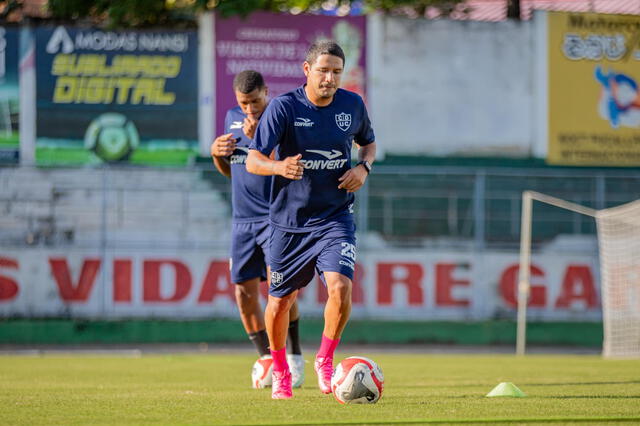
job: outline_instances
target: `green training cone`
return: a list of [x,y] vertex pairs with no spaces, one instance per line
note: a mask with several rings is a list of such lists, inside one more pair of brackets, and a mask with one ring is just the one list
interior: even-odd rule
[[485,397],[526,397],[526,394],[520,390],[517,386],[510,382],[502,382],[490,391]]

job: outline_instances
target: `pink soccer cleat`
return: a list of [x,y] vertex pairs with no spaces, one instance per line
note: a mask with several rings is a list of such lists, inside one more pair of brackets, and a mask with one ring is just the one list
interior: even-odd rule
[[324,358],[320,357],[316,357],[314,368],[317,374],[318,378],[318,384],[320,389],[322,393],[327,394],[331,394],[331,380],[333,372],[333,359],[328,357]]
[[288,369],[284,371],[273,371],[272,376],[272,399],[288,399],[292,398],[292,383],[291,374]]

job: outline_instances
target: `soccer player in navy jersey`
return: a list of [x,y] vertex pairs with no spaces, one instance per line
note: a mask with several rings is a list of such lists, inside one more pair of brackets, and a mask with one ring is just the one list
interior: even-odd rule
[[[221,174],[231,178],[232,186],[232,218],[231,279],[235,285],[235,296],[245,330],[261,356],[261,363],[268,369],[272,363],[267,334],[265,330],[264,317],[260,303],[259,284],[267,277],[269,226],[269,198],[272,178],[248,173],[245,164],[249,145],[253,139],[258,122],[268,103],[268,88],[265,84],[262,75],[256,71],[248,70],[239,73],[234,77],[233,87],[238,105],[227,112],[225,119],[225,134],[216,138],[211,146],[211,154],[215,165]],[[299,342],[298,321],[299,316],[297,304],[292,304],[288,329],[291,344],[289,358],[294,387],[300,387],[304,380],[304,363]]]
[[[333,370],[333,356],[351,311],[351,295],[356,256],[353,211],[354,194],[365,182],[375,157],[374,135],[363,100],[356,94],[339,88],[345,55],[339,45],[331,41],[316,42],[309,48],[303,67],[307,84],[271,100],[262,116],[249,151],[246,165],[249,172],[273,177],[270,210],[271,233],[270,254],[271,278],[265,320],[274,364],[272,399],[292,398],[292,387],[285,352],[289,309],[296,299],[298,291],[312,279],[315,269],[326,284],[328,297],[324,313],[325,322],[320,349],[316,354],[315,367],[322,393],[331,393],[330,381]],[[359,146],[357,166],[351,167],[351,148],[354,142]],[[275,158],[268,157],[275,148]]]

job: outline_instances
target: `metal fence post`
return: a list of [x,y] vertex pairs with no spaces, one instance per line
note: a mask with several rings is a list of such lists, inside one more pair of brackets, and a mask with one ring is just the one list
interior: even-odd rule
[[598,174],[596,177],[596,186],[595,191],[596,189],[595,200],[595,206],[596,210],[601,210],[606,208],[606,181],[604,175]]
[[356,200],[358,208],[357,222],[358,226],[358,231],[362,233],[366,233],[369,229],[368,219],[369,215],[369,185],[365,183],[356,194]]
[[484,170],[481,170],[475,173],[473,209],[474,215],[474,241],[476,249],[483,249],[485,246],[485,207],[486,185],[486,174]]
[[101,212],[101,234],[100,239],[101,263],[102,267],[100,268],[101,276],[101,296],[102,294],[101,309],[103,318],[107,318],[107,284],[106,280],[107,262],[107,243],[108,223],[107,219],[108,201],[107,193],[108,187],[108,166],[102,166],[102,189]]

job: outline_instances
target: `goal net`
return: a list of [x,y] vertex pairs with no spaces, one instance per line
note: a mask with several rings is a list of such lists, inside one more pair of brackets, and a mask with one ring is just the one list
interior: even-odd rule
[[600,261],[604,332],[603,353],[604,357],[640,357],[640,200],[620,206],[598,211],[596,216]]
[[604,333],[603,350],[603,357],[617,357],[640,358],[640,200],[613,208],[596,210],[533,191],[525,191],[523,195],[520,252],[520,266],[519,273],[516,353],[522,356],[525,352],[526,336],[526,312],[530,289],[530,274],[532,211],[533,200],[596,218],[599,252]]

